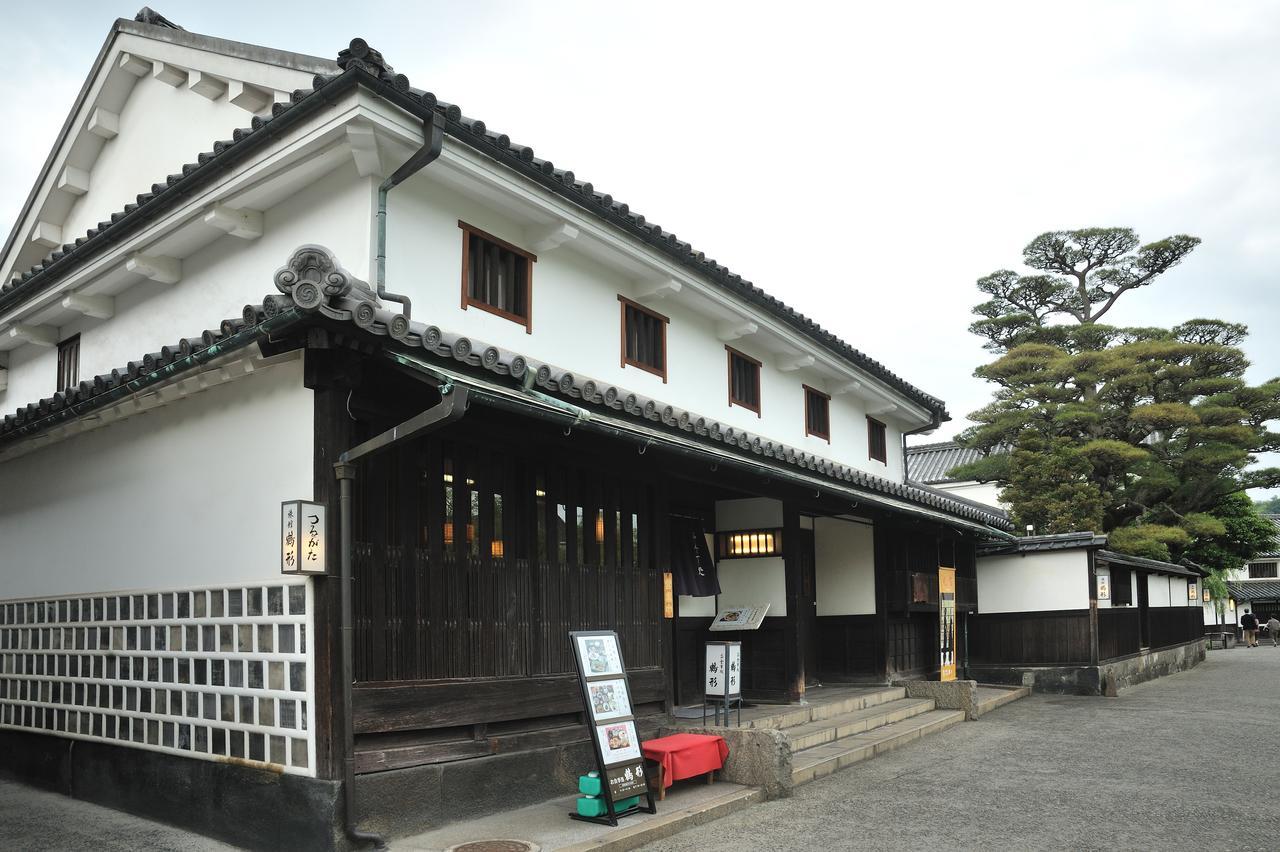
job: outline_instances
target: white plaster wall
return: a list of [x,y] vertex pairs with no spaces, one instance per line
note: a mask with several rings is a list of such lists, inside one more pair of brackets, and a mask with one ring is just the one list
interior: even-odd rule
[[977,560],[977,575],[980,612],[985,613],[1081,609],[1089,608],[1088,563],[1086,551],[1080,550],[984,557]]
[[717,598],[713,596],[697,597],[682,595],[678,599],[678,611],[680,617],[713,617],[717,614],[716,605]]
[[746,336],[728,344],[761,362],[761,415],[728,403],[727,353],[711,318],[695,313],[679,301],[661,300],[648,306],[670,318],[668,333],[668,382],[641,369],[620,366],[620,308],[617,295],[635,298],[639,284],[631,276],[605,266],[576,251],[572,242],[539,255],[532,272],[532,334],[516,323],[477,309],[461,309],[461,220],[530,251],[523,223],[431,179],[429,168],[399,188],[389,202],[388,286],[409,294],[426,321],[631,390],[720,421],[892,479],[901,480],[901,430],[888,415],[876,416],[887,424],[888,465],[868,458],[866,411],[862,402],[847,394],[833,395],[831,410],[832,442],[804,436],[803,383],[831,393],[833,389],[818,375],[806,370],[787,372],[777,369],[778,356]]
[[[955,483],[936,483],[932,487],[951,493],[959,497],[978,502],[997,508],[1006,508],[1000,499],[1000,489],[996,484],[968,481]],[[907,471],[910,475],[910,465]]]
[[784,561],[779,557],[723,560],[718,565],[718,575],[722,592],[716,600],[721,609],[733,606],[769,603],[768,617],[787,615]]
[[0,464],[0,598],[17,598],[145,588],[182,588],[278,579],[279,502],[294,498],[310,499],[313,492],[313,417],[311,392],[302,385],[302,363],[300,358]]
[[[771,604],[768,617],[786,615],[785,564],[781,557],[720,560],[716,565],[721,592],[716,601],[718,607],[767,603]],[[783,509],[781,501],[768,498],[748,498],[737,500],[718,501],[716,505],[716,531],[781,527],[783,522]]]
[[816,612],[818,616],[875,614],[874,538],[872,526],[868,523],[861,523],[833,518],[816,518],[814,522],[816,582]]
[[[264,295],[276,292],[272,277],[299,245],[316,242],[330,248],[347,268],[362,278],[369,259],[370,188],[368,179],[359,179],[350,160],[343,165],[264,213],[264,236],[248,241],[225,235],[183,260],[181,280],[172,286],[145,281],[116,296],[114,317],[105,320],[83,317],[59,329],[60,338],[81,333],[80,374],[82,380],[124,365],[179,339],[216,327],[223,319],[239,317],[245,303],[259,303]],[[0,392],[0,413],[8,413],[56,392],[56,349],[26,345],[10,352],[9,389]]]
[[165,182],[168,175],[178,173],[184,164],[195,161],[200,153],[211,150],[214,142],[229,139],[235,129],[249,126],[254,115],[228,101],[225,94],[215,102],[187,89],[185,85],[174,87],[149,76],[138,79],[119,115],[119,134],[105,143],[90,173],[90,190],[74,203],[64,226],[64,242],[70,242],[136,199],[137,195],[149,191],[152,184]]
[[1171,605],[1168,575],[1150,574],[1147,577],[1149,599],[1148,603],[1150,607],[1167,607]]

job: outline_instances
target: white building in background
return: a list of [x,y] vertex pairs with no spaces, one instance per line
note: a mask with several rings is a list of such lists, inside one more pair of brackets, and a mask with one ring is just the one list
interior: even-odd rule
[[1003,509],[1009,508],[1000,500],[1000,488],[995,482],[982,482],[970,479],[957,479],[950,473],[957,467],[977,461],[983,457],[983,453],[976,449],[962,447],[953,441],[922,444],[907,444],[906,451],[909,480],[937,489],[967,500]]
[[[1204,601],[1204,618],[1206,627],[1221,625],[1235,629],[1246,609],[1252,611],[1264,624],[1273,616],[1280,618],[1280,513],[1263,515],[1276,527],[1276,535],[1269,550],[1259,554],[1243,568],[1233,571],[1227,579],[1231,597],[1225,602]],[[1220,602],[1222,606],[1222,612],[1217,611]]]

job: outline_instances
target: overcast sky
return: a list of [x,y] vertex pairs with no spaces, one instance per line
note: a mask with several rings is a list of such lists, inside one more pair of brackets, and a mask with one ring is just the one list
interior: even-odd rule
[[[950,437],[989,396],[991,388],[970,375],[988,356],[966,329],[979,296],[973,281],[993,270],[1017,266],[1022,246],[1041,231],[1090,226],[1131,226],[1148,242],[1177,232],[1197,235],[1205,244],[1157,285],[1126,295],[1109,319],[1117,324],[1170,325],[1200,315],[1248,323],[1252,382],[1280,374],[1276,271],[1280,253],[1280,3],[690,3],[371,3],[293,2],[154,0],[156,9],[188,30],[333,58],[357,34],[382,51],[397,71],[605,191],[810,316],[910,381],[947,401],[954,420],[926,441]],[[8,56],[0,87],[0,230],[7,232],[115,16],[132,17],[136,7],[94,1],[5,4]],[[138,175],[141,188],[164,175]]]

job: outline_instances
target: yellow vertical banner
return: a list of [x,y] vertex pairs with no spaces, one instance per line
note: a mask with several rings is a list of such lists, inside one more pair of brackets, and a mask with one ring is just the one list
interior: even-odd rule
[[939,606],[940,630],[939,637],[940,659],[940,681],[954,681],[957,677],[956,654],[956,618],[955,569],[940,567],[938,575],[939,583]]

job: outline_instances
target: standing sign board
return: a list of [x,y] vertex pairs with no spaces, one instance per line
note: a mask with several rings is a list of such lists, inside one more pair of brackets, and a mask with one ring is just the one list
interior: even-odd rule
[[940,681],[954,681],[957,677],[956,654],[956,594],[955,569],[939,567],[940,665]]
[[[611,631],[578,631],[570,633],[577,663],[585,711],[584,717],[588,726],[600,776],[605,780],[601,791],[607,805],[606,816],[589,817],[571,813],[571,818],[616,826],[618,818],[640,812],[656,813],[653,797],[646,784],[644,763],[631,704],[631,693],[616,632]],[[619,812],[615,808],[615,802],[638,795],[647,796],[647,807],[638,806]]]
[[736,703],[738,707],[739,723],[741,722],[741,642],[731,641],[707,642],[705,649],[704,697],[704,719],[707,704],[713,705],[717,724],[722,707],[724,715],[724,724],[728,724],[730,706]]

